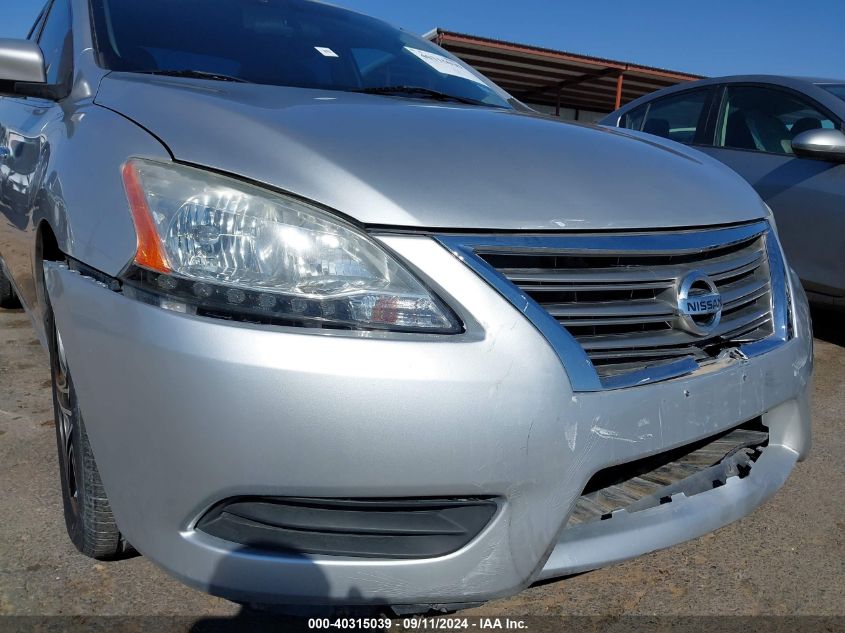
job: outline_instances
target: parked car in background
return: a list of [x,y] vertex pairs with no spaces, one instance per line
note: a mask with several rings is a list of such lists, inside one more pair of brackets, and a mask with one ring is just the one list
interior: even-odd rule
[[758,75],[713,78],[678,85],[641,97],[601,120],[601,124],[645,132],[692,146],[724,162],[749,182],[773,210],[782,243],[812,302],[822,305],[845,307],[845,163],[845,80]]
[[64,513],[69,535],[79,551],[101,560],[122,556],[130,545],[190,585],[240,602],[397,605],[402,611],[453,608],[515,593],[534,581],[601,567],[703,534],[744,516],[778,490],[810,446],[811,335],[806,297],[782,253],[770,212],[750,186],[721,163],[668,141],[541,118],[436,45],[371,18],[320,2],[300,0],[52,0],[26,41],[0,41],[0,117],[6,146],[0,196],[0,254],[6,299],[20,298],[50,356]]

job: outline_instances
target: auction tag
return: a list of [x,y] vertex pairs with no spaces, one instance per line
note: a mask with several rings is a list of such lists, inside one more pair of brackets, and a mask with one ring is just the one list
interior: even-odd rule
[[461,65],[455,61],[447,57],[431,52],[413,48],[407,46],[404,48],[431,67],[440,73],[458,77],[484,85],[483,81]]
[[339,57],[331,48],[325,47],[314,47],[319,53],[326,57],[332,57],[336,58]]

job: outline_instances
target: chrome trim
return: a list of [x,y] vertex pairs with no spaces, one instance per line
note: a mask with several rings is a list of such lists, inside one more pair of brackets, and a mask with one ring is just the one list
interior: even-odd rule
[[773,321],[775,328],[775,337],[784,341],[788,339],[787,298],[786,267],[776,235],[773,231],[769,231],[765,238],[769,261],[769,267],[772,289],[772,305]]
[[746,344],[740,347],[741,351],[749,357],[759,356],[770,351],[788,340],[790,336],[788,301],[789,300],[786,279],[786,264],[775,232],[770,229],[765,236],[765,241],[768,260],[771,289],[772,320],[774,332],[771,336],[761,340]]
[[603,388],[608,390],[638,386],[662,381],[693,373],[700,368],[699,363],[689,356],[666,363],[657,364],[647,369],[630,372],[617,376],[606,377],[602,381]]
[[785,266],[776,236],[766,220],[733,227],[654,233],[629,233],[549,234],[435,235],[435,239],[492,286],[526,316],[552,347],[568,375],[573,391],[590,392],[631,387],[667,380],[699,371],[703,366],[689,355],[644,369],[602,379],[581,344],[547,311],[498,270],[481,258],[479,254],[537,253],[583,253],[586,249],[597,256],[624,252],[626,256],[671,253],[693,253],[720,248],[764,235],[771,280],[771,303],[774,334],[756,342],[740,345],[738,357],[753,357],[767,352],[788,340],[785,271]]
[[599,391],[603,389],[602,383],[585,350],[553,316],[532,299],[523,293],[519,287],[512,283],[497,270],[477,255],[477,247],[491,244],[491,239],[501,246],[508,244],[518,246],[524,238],[499,236],[464,236],[436,236],[435,239],[448,249],[482,278],[489,283],[528,318],[528,319],[547,340],[557,355],[569,377],[571,383],[576,391]]
[[669,250],[677,254],[690,254],[720,248],[759,236],[767,232],[768,222],[761,221],[745,225],[708,230],[670,231],[657,233],[633,232],[625,234],[613,233],[554,234],[462,235],[441,235],[435,236],[442,244],[456,240],[478,252],[491,254],[506,253],[516,247],[524,253],[558,252],[562,254],[583,252],[586,248],[598,256],[623,252],[627,255],[647,255]]

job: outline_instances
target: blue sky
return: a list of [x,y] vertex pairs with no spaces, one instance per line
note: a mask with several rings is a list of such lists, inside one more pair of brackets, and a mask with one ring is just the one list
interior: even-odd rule
[[[334,4],[345,6],[382,18],[420,34],[436,26],[462,32],[707,75],[717,75],[762,72],[845,78],[845,37],[841,34],[845,18],[845,0],[712,0],[704,3],[687,0],[609,0],[599,3],[577,0],[333,0]],[[23,37],[44,0],[0,0],[0,37]]]

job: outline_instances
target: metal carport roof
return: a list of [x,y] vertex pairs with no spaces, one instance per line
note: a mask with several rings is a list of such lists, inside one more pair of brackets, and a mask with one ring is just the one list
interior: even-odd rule
[[603,112],[609,112],[630,101],[656,90],[682,82],[701,79],[702,76],[626,62],[601,58],[453,32],[439,28],[427,33],[426,37],[465,61],[519,99],[531,103],[539,103],[556,106]]

